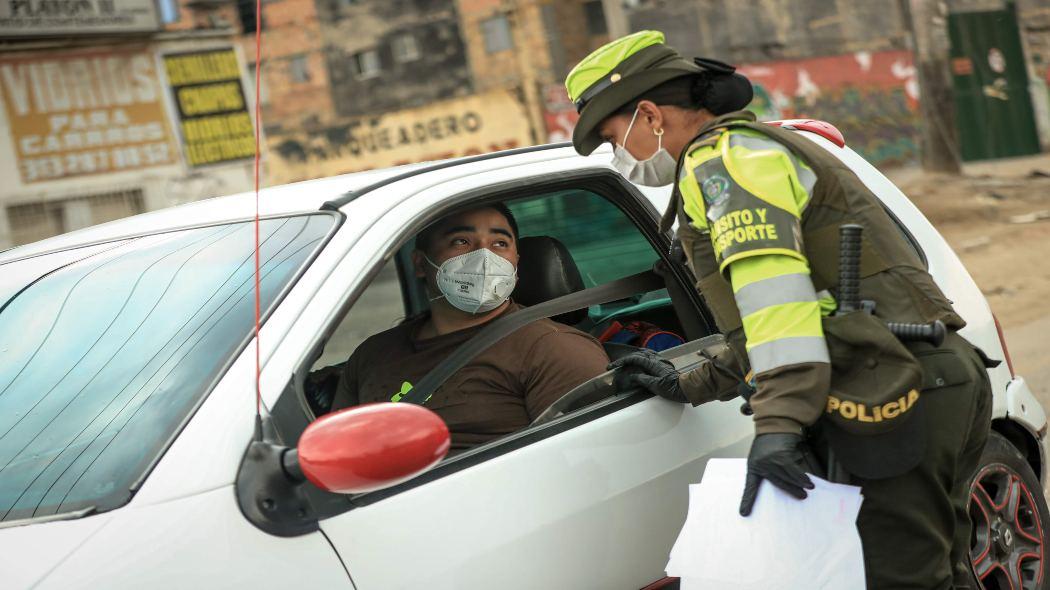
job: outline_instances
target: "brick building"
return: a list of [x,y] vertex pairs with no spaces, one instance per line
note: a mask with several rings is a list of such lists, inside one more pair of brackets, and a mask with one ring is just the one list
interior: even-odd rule
[[[335,116],[318,6],[318,0],[263,0],[263,71],[260,98],[264,128],[270,130],[311,126],[316,127]],[[204,30],[223,31],[236,37],[246,60],[253,85],[256,71],[255,56],[255,0],[178,0],[178,18],[165,26],[169,30]]]
[[462,31],[470,58],[470,66],[475,87],[480,91],[496,88],[513,90],[525,106],[538,143],[546,142],[556,129],[551,127],[549,113],[565,106],[568,99],[560,89],[565,76],[572,66],[594,49],[609,41],[605,17],[600,0],[515,0],[458,0]]
[[472,94],[474,90],[454,2],[443,0],[342,0],[335,2],[317,1],[325,23],[322,34],[336,114],[341,117],[354,117],[420,107],[434,102]]

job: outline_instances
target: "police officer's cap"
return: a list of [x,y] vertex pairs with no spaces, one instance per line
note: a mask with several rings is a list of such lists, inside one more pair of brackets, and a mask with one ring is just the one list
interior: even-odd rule
[[707,71],[733,78],[737,86],[742,88],[729,103],[735,103],[726,111],[742,109],[751,99],[751,86],[744,77],[733,73],[734,67],[712,60],[687,60],[666,44],[663,33],[656,31],[641,31],[613,41],[598,49],[582,60],[566,77],[566,89],[580,116],[573,133],[573,145],[580,154],[587,155],[601,144],[598,127],[602,121],[648,91],[670,80]]

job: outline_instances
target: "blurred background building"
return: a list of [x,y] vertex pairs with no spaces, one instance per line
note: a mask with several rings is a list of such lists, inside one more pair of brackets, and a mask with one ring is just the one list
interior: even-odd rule
[[[568,139],[577,116],[561,84],[576,61],[616,36],[643,29],[660,29],[682,53],[734,62],[755,84],[754,109],[763,120],[816,117],[837,124],[852,147],[883,168],[917,162],[924,127],[939,128],[955,158],[974,160],[1031,154],[1050,147],[1050,0],[865,0],[262,0],[262,66],[255,65],[255,0],[88,0],[0,0],[0,179],[0,248],[137,212],[252,188],[254,79],[261,76],[263,184],[272,184]],[[923,115],[920,74],[915,55],[927,25],[942,31],[950,45],[943,56],[947,94],[929,93],[927,105],[957,112],[949,129]],[[941,6],[945,11],[917,24],[914,7]]]
[[250,114],[252,106],[237,28],[213,22],[204,27],[167,28],[163,11],[151,0],[83,0],[76,2],[50,2],[46,0],[23,0],[0,3],[0,180],[0,247],[20,244],[137,213],[222,194],[248,190],[253,183],[254,125]]

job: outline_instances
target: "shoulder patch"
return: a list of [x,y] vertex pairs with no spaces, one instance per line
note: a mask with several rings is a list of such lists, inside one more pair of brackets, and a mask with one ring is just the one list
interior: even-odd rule
[[710,205],[718,205],[725,201],[729,196],[730,192],[730,183],[729,179],[722,175],[716,173],[703,180],[701,190],[705,201]]
[[796,215],[754,195],[737,183],[720,157],[703,163],[694,172],[699,181],[715,257],[721,269],[733,260],[763,252],[776,251],[801,255],[803,251],[800,234],[799,219]]

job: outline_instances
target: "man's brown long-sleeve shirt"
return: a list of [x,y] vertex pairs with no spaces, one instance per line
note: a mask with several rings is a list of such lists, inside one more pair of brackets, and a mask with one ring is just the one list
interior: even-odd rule
[[[564,393],[604,371],[609,361],[602,347],[593,337],[562,324],[544,318],[521,328],[477,356],[444,384],[425,405],[445,421],[451,431],[453,448],[464,448],[480,444],[523,428]],[[464,342],[476,334],[483,325],[427,339],[416,338],[426,318],[420,318],[371,337],[359,346],[344,367],[332,406],[334,410],[362,403],[386,401],[416,383]],[[512,303],[504,313],[509,313],[522,307]]]

